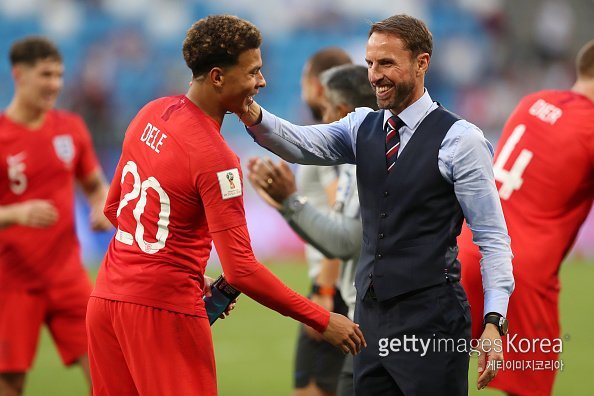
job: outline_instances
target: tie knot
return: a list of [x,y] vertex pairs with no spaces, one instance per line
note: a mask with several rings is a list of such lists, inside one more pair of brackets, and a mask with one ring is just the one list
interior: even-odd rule
[[387,126],[388,130],[398,130],[401,126],[405,125],[404,124],[401,119],[397,116],[393,115],[387,121]]

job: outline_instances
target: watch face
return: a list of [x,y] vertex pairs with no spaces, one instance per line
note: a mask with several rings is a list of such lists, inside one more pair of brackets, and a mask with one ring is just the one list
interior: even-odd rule
[[502,316],[499,320],[499,328],[501,335],[507,335],[508,331],[508,321],[503,317]]
[[296,211],[302,208],[306,201],[307,200],[303,197],[301,197],[299,196],[291,202],[291,209],[295,211]]

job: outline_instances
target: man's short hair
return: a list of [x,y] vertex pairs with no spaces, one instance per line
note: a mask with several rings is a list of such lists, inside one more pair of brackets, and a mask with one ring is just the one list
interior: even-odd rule
[[20,64],[34,65],[37,61],[42,60],[49,59],[62,62],[62,57],[58,49],[54,43],[45,37],[39,36],[29,36],[14,42],[10,49],[9,56],[10,62],[12,66]]
[[577,56],[576,61],[576,66],[578,78],[594,78],[594,40],[591,40],[582,47]]
[[373,109],[377,109],[377,101],[375,93],[368,79],[368,72],[367,67],[359,65],[348,64],[334,67],[323,72],[320,76],[320,80],[324,88],[326,96],[330,103],[334,105],[344,104],[352,108],[363,107],[368,107]]
[[428,53],[431,57],[432,53],[432,35],[424,22],[416,18],[403,14],[395,15],[373,24],[370,29],[368,37],[376,32],[381,33],[393,34],[399,38],[404,42],[406,49],[410,50],[414,57],[422,53]]
[[328,47],[320,50],[311,56],[308,61],[309,65],[308,76],[317,77],[324,71],[336,66],[347,64],[351,64],[352,60],[348,54],[343,49],[336,47]]
[[194,78],[202,75],[215,67],[223,68],[237,64],[240,54],[247,50],[260,48],[262,37],[260,31],[251,23],[235,16],[227,15],[214,15],[199,20],[193,24],[187,32],[183,45],[183,55],[187,65],[192,71]]

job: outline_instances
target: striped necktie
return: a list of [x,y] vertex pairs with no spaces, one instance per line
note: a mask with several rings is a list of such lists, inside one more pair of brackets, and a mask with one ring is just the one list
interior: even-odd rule
[[386,164],[388,173],[392,170],[395,164],[397,157],[400,145],[400,136],[398,132],[399,128],[403,126],[404,124],[401,119],[397,116],[392,116],[387,120],[385,129],[386,131]]

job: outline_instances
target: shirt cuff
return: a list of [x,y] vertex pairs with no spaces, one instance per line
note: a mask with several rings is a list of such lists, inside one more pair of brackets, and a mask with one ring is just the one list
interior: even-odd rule
[[256,134],[269,131],[275,129],[276,125],[276,120],[274,116],[263,108],[261,106],[261,118],[260,122],[255,124],[250,127],[246,126],[247,131],[253,136]]
[[505,317],[507,313],[507,311],[510,295],[506,292],[501,290],[492,289],[484,291],[484,309],[483,316],[490,312],[495,312],[500,314]]

